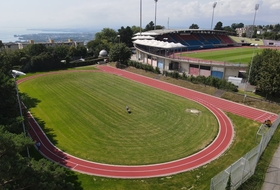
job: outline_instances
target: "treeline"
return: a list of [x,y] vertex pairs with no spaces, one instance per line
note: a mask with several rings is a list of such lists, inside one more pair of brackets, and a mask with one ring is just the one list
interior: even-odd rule
[[22,71],[27,73],[30,72],[44,71],[64,69],[72,67],[82,66],[96,63],[101,59],[91,57],[88,55],[86,47],[82,46],[65,46],[65,45],[53,47],[47,47],[43,44],[30,44],[22,49],[11,51],[4,51],[0,52],[4,55],[4,60],[15,68]]
[[[27,189],[25,190],[40,189],[44,190],[51,189],[81,189],[77,178],[73,172],[45,159],[41,159],[35,158],[38,153],[35,153],[34,142],[28,137],[25,136],[23,132],[22,122],[25,122],[25,126],[28,128],[27,122],[23,119],[27,117],[26,112],[23,108],[23,113],[24,117],[21,116],[17,99],[17,95],[15,81],[11,74],[11,70],[13,69],[12,61],[19,61],[16,59],[8,61],[7,53],[0,52],[0,127],[0,189],[6,190],[11,189]],[[29,147],[31,157],[29,159],[27,152],[27,147]],[[24,94],[20,94],[20,98],[24,97]],[[69,178],[72,182],[67,182]],[[25,100],[29,97],[25,96]]]
[[184,71],[181,75],[178,71],[173,71],[169,72],[164,70],[162,74],[160,70],[157,66],[155,69],[152,65],[144,64],[141,63],[136,61],[131,61],[131,60],[126,64],[121,64],[123,65],[117,64],[116,67],[121,68],[123,68],[127,66],[131,66],[139,69],[143,69],[143,70],[152,72],[157,74],[161,74],[165,76],[171,77],[177,79],[185,80],[191,82],[195,84],[201,84],[214,87],[218,89],[220,89],[228,91],[237,92],[238,90],[237,86],[236,86],[232,83],[224,79],[220,79],[215,77],[209,76],[208,77],[202,76],[196,76],[196,77],[192,75],[188,76]]

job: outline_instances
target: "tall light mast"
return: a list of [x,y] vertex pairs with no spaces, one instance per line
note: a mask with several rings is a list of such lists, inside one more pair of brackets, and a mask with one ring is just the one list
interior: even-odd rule
[[140,37],[142,34],[142,0],[140,0]]
[[251,35],[250,34],[251,40],[254,32],[255,22],[255,20],[257,11],[259,8],[259,4],[256,4],[255,7],[255,12],[253,22],[252,30],[250,31]]
[[212,29],[214,16],[214,11],[217,4],[217,2],[214,2],[213,5],[212,20],[211,25],[211,31]]
[[155,0],[155,21],[154,30],[156,30],[156,20],[157,8],[157,4],[158,0]]

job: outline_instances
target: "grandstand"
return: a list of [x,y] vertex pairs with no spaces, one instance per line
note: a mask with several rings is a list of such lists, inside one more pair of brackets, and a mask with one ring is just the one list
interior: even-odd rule
[[[190,75],[199,76],[197,75],[210,76],[226,79],[231,76],[239,76],[239,73],[246,70],[247,65],[230,63],[209,61],[186,59],[180,56],[181,53],[186,51],[205,50],[230,47],[241,46],[242,43],[237,42],[228,35],[231,34],[225,31],[193,29],[169,30],[162,29],[164,30],[154,30],[135,34],[139,37],[134,37],[135,41],[133,41],[136,52],[136,56],[138,60],[146,64],[150,64],[155,67],[157,67],[162,71],[170,71],[168,72],[176,71]],[[146,40],[140,40],[139,36],[146,36],[141,38]]]

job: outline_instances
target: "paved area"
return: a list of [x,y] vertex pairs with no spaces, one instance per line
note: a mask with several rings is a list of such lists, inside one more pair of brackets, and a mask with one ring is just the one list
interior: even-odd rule
[[266,175],[264,183],[262,187],[262,190],[280,190],[280,146],[279,146],[275,153],[273,158],[266,173]]

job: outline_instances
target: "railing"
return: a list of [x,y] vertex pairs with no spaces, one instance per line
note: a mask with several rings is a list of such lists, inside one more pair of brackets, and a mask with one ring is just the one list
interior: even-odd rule
[[[272,126],[264,133],[259,133],[256,135],[261,135],[261,139],[259,144],[245,155],[239,159],[234,163],[211,179],[211,183],[210,188],[212,190],[223,190],[226,188],[229,177],[230,175],[231,179],[231,189],[236,189],[254,174],[257,164],[261,155],[267,146],[270,140],[278,126],[280,122],[280,114],[279,114],[277,119],[273,122]],[[261,124],[260,128],[263,128],[265,124]]]

